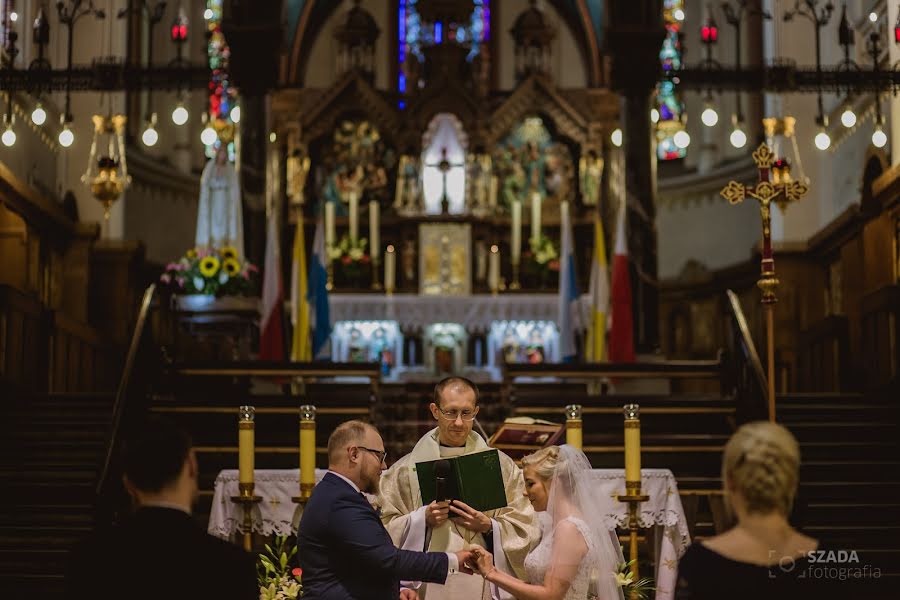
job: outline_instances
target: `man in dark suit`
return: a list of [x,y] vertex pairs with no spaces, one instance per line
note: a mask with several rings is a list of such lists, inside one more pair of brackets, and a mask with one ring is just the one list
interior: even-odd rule
[[72,552],[67,577],[67,596],[72,599],[136,599],[140,600],[213,598],[217,600],[256,600],[259,596],[254,558],[237,547],[208,534],[192,519],[191,509],[198,492],[198,468],[190,438],[185,432],[162,420],[154,418],[148,421],[141,431],[126,442],[124,461],[124,484],[137,504],[137,511],[121,525],[104,532],[96,532]]
[[377,494],[381,473],[386,467],[383,440],[374,427],[361,421],[349,421],[336,428],[328,440],[329,471],[316,486],[301,518],[298,535],[299,560],[303,573],[304,600],[387,600],[417,598],[413,590],[400,590],[400,580],[444,583],[448,575],[460,569],[471,573],[465,566],[471,557],[471,551],[465,550],[454,553],[409,551],[396,548],[376,512],[362,493]]

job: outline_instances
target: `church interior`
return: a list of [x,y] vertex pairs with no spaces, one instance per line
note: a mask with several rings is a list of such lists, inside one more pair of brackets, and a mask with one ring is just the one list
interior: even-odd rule
[[125,439],[153,414],[174,421],[191,433],[199,467],[199,495],[192,515],[202,529],[258,554],[275,536],[296,534],[296,520],[328,461],[327,437],[343,420],[362,419],[379,428],[390,467],[436,425],[429,405],[437,381],[461,375],[480,389],[475,431],[515,459],[548,444],[572,443],[609,482],[609,498],[598,498],[598,510],[610,510],[625,553],[656,584],[655,599],[687,598],[677,584],[677,562],[689,543],[719,535],[735,525],[722,475],[722,449],[740,425],[765,419],[784,425],[799,442],[801,461],[791,523],[799,530],[859,556],[857,576],[833,584],[854,597],[897,598],[900,581],[900,149],[900,3],[886,0],[639,0],[64,0],[0,0],[0,407],[0,596],[13,600],[62,594],[69,551],[86,533],[120,520],[129,508],[119,457]]

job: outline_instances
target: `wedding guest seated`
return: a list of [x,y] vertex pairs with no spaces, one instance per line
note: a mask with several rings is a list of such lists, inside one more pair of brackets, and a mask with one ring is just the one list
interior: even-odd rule
[[809,594],[814,585],[818,591],[821,583],[809,576],[809,554],[819,549],[819,541],[794,530],[788,519],[798,486],[800,459],[798,442],[784,426],[768,422],[752,422],[744,425],[732,436],[724,449],[722,475],[726,494],[737,521],[736,525],[727,532],[690,545],[679,564],[680,587],[688,592],[692,600],[721,599],[766,599],[821,597]]
[[74,600],[91,599],[98,600],[128,598],[138,600],[214,598],[218,600],[254,600],[259,597],[254,559],[236,546],[207,534],[190,514],[198,492],[198,466],[189,435],[168,422],[153,417],[125,446],[123,483],[138,507],[135,513],[121,525],[103,532],[96,532],[76,548],[71,555],[66,584],[68,597]]

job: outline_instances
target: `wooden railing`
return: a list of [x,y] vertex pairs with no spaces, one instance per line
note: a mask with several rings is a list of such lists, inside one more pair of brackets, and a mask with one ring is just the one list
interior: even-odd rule
[[91,326],[70,318],[63,313],[46,309],[37,298],[8,286],[0,285],[0,379],[25,392],[34,393],[62,393],[112,391],[113,382],[109,374],[119,372],[114,350]]
[[896,393],[900,388],[900,284],[894,284],[880,289],[864,297],[862,301],[861,314],[863,361],[865,371],[865,384],[868,389],[890,389]]
[[848,368],[849,338],[849,319],[843,315],[830,315],[802,333],[798,361],[799,374],[798,379],[799,390],[805,392],[837,392],[848,388],[849,380]]
[[735,396],[738,421],[743,422],[766,418],[767,412],[767,382],[758,353],[748,328],[746,319],[737,296],[731,289],[726,291],[729,314],[728,343],[726,354],[727,385],[730,389],[729,393]]

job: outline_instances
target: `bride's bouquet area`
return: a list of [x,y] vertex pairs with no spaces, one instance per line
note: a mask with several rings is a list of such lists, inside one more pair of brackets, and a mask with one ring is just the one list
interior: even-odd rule
[[647,600],[651,597],[651,593],[655,590],[654,581],[651,577],[646,577],[635,580],[631,570],[634,560],[626,562],[620,563],[615,574],[617,584],[622,588],[623,594],[626,599]]
[[276,536],[271,546],[267,544],[265,545],[266,553],[259,555],[257,563],[258,575],[258,582],[260,590],[259,600],[295,600],[302,595],[302,587],[301,580],[302,570],[298,567],[292,567],[291,564],[298,548],[294,544],[290,551],[286,550],[287,542],[287,536]]
[[169,263],[160,278],[160,282],[171,289],[173,293],[181,295],[192,295],[199,294],[219,297],[226,296],[257,296],[259,292],[260,277],[257,266],[239,256],[237,250],[232,247],[227,246],[220,248],[196,248],[188,250],[185,255],[175,262]]

